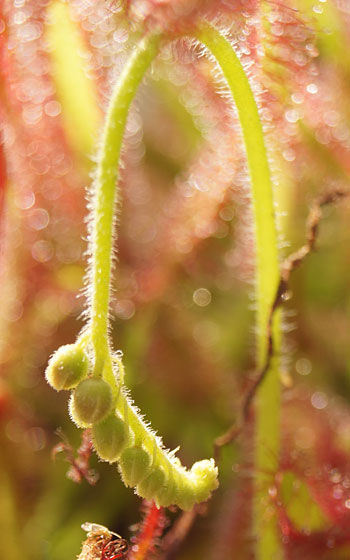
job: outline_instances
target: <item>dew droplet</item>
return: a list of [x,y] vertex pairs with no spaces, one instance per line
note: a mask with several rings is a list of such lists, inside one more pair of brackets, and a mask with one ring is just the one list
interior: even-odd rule
[[195,304],[201,307],[204,307],[210,304],[212,298],[211,294],[209,290],[205,288],[199,288],[193,292],[193,300]]
[[304,101],[304,96],[302,94],[298,93],[293,93],[291,97],[292,101],[296,104],[302,104]]
[[285,149],[282,153],[284,159],[289,162],[293,162],[296,158],[296,156],[295,151],[291,148]]
[[300,118],[300,116],[299,111],[298,111],[295,109],[290,109],[286,111],[285,115],[285,119],[290,123],[296,123]]
[[27,19],[27,14],[22,10],[18,10],[14,15],[13,20],[16,25],[20,25],[24,23]]
[[341,486],[337,485],[333,490],[333,497],[336,499],[341,499],[343,496],[343,488]]
[[295,366],[296,370],[300,375],[305,376],[310,374],[312,370],[312,365],[310,360],[306,358],[301,358],[296,361],[296,362]]
[[53,254],[53,249],[52,245],[49,241],[43,240],[39,240],[33,245],[32,250],[32,257],[38,262],[39,262],[43,263],[48,261],[52,258]]
[[327,407],[328,403],[328,398],[326,394],[322,392],[318,391],[311,396],[311,403],[314,408],[321,410]]
[[117,316],[122,319],[125,320],[132,318],[135,312],[135,306],[132,300],[124,299],[125,300],[120,300],[116,302],[115,307],[114,309]]
[[35,208],[31,213],[29,217],[29,224],[32,229],[39,231],[46,228],[48,225],[50,220],[48,212],[44,209],[40,208]]
[[316,94],[318,91],[318,86],[315,84],[313,83],[311,83],[307,85],[306,89],[308,93],[312,94]]
[[58,101],[52,100],[45,104],[44,109],[46,115],[51,117],[55,117],[58,116],[61,112],[61,105]]
[[16,206],[19,208],[23,210],[29,209],[34,205],[35,201],[35,194],[31,191],[29,191],[25,193],[24,192],[20,199],[16,201]]
[[28,104],[23,107],[22,113],[22,117],[24,122],[29,125],[34,125],[38,123],[41,119],[42,115],[42,106],[40,105],[32,104]]
[[326,111],[323,115],[323,120],[325,124],[331,127],[335,127],[339,122],[340,118],[340,116],[338,112],[334,110],[328,110],[330,111]]
[[33,41],[37,39],[41,36],[42,32],[42,28],[40,24],[35,22],[29,22],[22,25],[18,30],[17,37],[20,42],[25,43]]
[[332,469],[330,473],[330,481],[335,484],[338,484],[341,480],[342,477],[340,471],[337,469]]
[[225,207],[221,209],[219,213],[220,218],[225,221],[230,221],[233,219],[234,215],[234,210],[233,208]]

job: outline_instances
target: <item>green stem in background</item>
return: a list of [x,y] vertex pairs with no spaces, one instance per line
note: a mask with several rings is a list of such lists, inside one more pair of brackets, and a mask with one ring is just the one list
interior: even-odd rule
[[[216,59],[226,79],[236,106],[243,134],[251,183],[255,229],[256,251],[257,356],[257,368],[264,366],[267,350],[267,326],[269,314],[275,295],[279,278],[279,267],[272,183],[262,126],[257,107],[249,82],[239,59],[229,41],[210,25],[203,25],[196,34],[197,39],[204,44]],[[266,378],[259,391],[256,409],[255,464],[256,477],[254,506],[254,526],[256,541],[256,560],[278,559],[282,557],[281,546],[279,542],[275,517],[270,515],[268,504],[268,493],[267,482],[278,469],[280,442],[279,428],[280,394],[280,384],[276,359],[274,359]],[[280,317],[276,316],[274,323],[275,347],[278,353],[280,342]]]
[[[99,108],[97,89],[93,80],[87,77],[82,61],[84,57],[82,53],[87,53],[82,32],[77,23],[72,18],[72,6],[59,0],[52,0],[47,7],[47,23],[45,27],[45,38],[50,47],[49,54],[52,67],[52,75],[57,93],[57,97],[62,107],[62,116],[65,133],[74,150],[80,155],[86,156],[85,165],[94,148],[96,135],[102,120],[102,113]],[[91,159],[87,165],[91,167]]]
[[159,35],[151,35],[144,38],[135,49],[120,77],[111,99],[105,123],[98,159],[97,175],[95,181],[95,192],[93,205],[92,244],[92,263],[91,268],[92,276],[91,321],[92,341],[95,354],[95,375],[101,375],[105,358],[108,353],[108,317],[110,294],[110,280],[112,263],[113,233],[116,199],[116,186],[118,177],[120,153],[128,111],[143,76],[157,53],[159,39]]

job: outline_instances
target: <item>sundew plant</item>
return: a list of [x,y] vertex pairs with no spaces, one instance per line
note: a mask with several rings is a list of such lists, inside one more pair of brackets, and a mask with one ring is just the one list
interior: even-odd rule
[[1,128],[0,161],[1,286],[0,329],[0,411],[2,452],[0,462],[0,553],[6,559],[152,560],[179,559],[251,560],[345,559],[350,556],[349,266],[350,116],[348,103],[350,70],[350,1],[331,0],[3,0],[0,10]]

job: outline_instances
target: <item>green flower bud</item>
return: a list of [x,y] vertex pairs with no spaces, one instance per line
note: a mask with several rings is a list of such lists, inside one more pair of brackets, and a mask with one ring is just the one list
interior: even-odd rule
[[157,493],[156,498],[156,502],[158,506],[167,507],[176,503],[176,486],[175,481],[173,475],[169,473],[168,477],[162,489]]
[[119,460],[119,465],[122,478],[126,486],[130,486],[134,487],[140,483],[144,479],[145,479],[150,472],[150,468],[152,460],[148,452],[142,446],[136,446],[125,449],[122,453]]
[[73,394],[70,411],[73,419],[79,427],[93,424],[99,422],[108,415],[111,410],[113,401],[111,388],[109,384],[101,378],[90,377],[84,380],[78,385]]
[[57,350],[51,358],[47,367],[45,374],[47,382],[55,389],[59,391],[63,389],[68,390],[76,387],[81,380],[87,376],[89,364],[88,358],[83,349],[73,344],[69,344],[61,347]]
[[84,429],[90,427],[91,424],[88,422],[82,422],[82,421],[78,419],[76,412],[75,414],[74,398],[74,394],[72,391],[70,398],[68,406],[69,413],[70,417],[75,424],[80,428]]
[[142,497],[148,500],[152,500],[161,492],[165,485],[165,475],[164,471],[162,467],[156,466],[152,471],[143,481],[141,481],[137,487],[137,493]]
[[115,462],[125,447],[133,444],[133,434],[123,420],[118,416],[112,413],[111,415],[94,425],[92,431],[93,441],[95,449],[100,458],[111,463]]
[[217,478],[218,474],[218,470],[213,459],[207,460],[207,459],[195,463],[192,467],[190,472],[193,478],[196,487],[195,494],[196,502],[200,502],[208,500],[212,491],[218,487],[218,482]]
[[188,476],[184,477],[183,475],[177,482],[176,487],[176,499],[175,503],[182,509],[186,511],[189,511],[193,509],[194,505],[198,500],[196,498],[193,482]]

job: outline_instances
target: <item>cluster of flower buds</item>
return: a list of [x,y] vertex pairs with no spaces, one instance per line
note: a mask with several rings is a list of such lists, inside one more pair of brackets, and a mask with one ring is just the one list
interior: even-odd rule
[[213,459],[200,461],[194,464],[190,471],[186,470],[175,456],[164,449],[160,440],[144,423],[121,388],[119,388],[117,396],[113,397],[113,391],[109,383],[102,378],[90,375],[89,358],[85,351],[77,344],[69,344],[58,349],[49,362],[46,372],[46,380],[56,390],[72,390],[69,408],[71,417],[78,427],[84,428],[91,427],[94,447],[99,457],[103,460],[112,463],[118,462],[119,471],[126,486],[134,487],[137,494],[143,498],[154,501],[160,506],[176,505],[185,510],[193,509],[194,504],[207,500],[212,492],[217,486],[217,470]]

